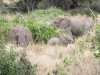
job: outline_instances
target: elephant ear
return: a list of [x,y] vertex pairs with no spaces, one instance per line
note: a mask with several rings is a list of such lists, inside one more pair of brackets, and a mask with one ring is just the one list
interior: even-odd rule
[[62,43],[68,43],[68,40],[67,42],[65,36],[60,36],[59,39]]
[[64,28],[64,29],[68,27],[69,27],[71,22],[70,21],[66,16],[65,18],[63,18],[61,19],[59,28]]
[[59,17],[55,19],[51,25],[52,26],[54,26],[59,27],[61,22],[63,19],[63,17]]
[[26,43],[28,46],[29,42],[31,42],[33,40],[32,35],[32,33],[29,28],[25,27],[27,28],[24,28],[26,32]]
[[63,17],[59,17],[54,21],[61,23],[62,19],[63,20],[65,19]]
[[16,34],[18,31],[18,29],[16,28],[12,28],[14,29],[11,29],[9,33],[7,39],[8,37],[8,39],[11,43],[15,43],[16,45]]

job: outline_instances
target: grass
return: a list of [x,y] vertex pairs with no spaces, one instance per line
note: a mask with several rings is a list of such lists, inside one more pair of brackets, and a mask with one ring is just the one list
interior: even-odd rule
[[[96,58],[94,55],[94,51],[90,51],[92,47],[92,50],[94,50],[98,48],[92,46],[97,42],[94,42],[93,44],[92,40],[95,41],[91,38],[94,38],[95,34],[94,35],[95,29],[93,29],[92,31],[91,29],[90,35],[87,34],[82,37],[78,38],[74,44],[69,44],[67,47],[57,46],[52,47],[45,44],[40,45],[38,44],[33,43],[28,46],[25,48],[26,56],[25,56],[32,65],[36,65],[37,67],[37,75],[99,75],[100,73],[100,67],[99,58]],[[22,24],[25,26],[36,25],[36,26],[39,25],[41,26],[46,25],[48,26],[55,18],[59,16],[62,16],[73,17],[59,9],[54,8],[50,8],[47,10],[36,10],[33,12],[26,14],[21,14],[17,13],[14,19],[10,21],[3,18],[1,20],[2,23],[0,26],[5,29],[1,31],[3,35],[4,34],[6,33],[3,31],[8,30],[9,32],[9,30],[17,25]],[[16,51],[20,53],[22,51],[21,48],[12,46],[12,45],[7,44],[6,47],[7,51],[8,51],[12,50],[9,48],[12,48],[15,53]],[[4,26],[2,26],[3,23]],[[95,22],[95,24],[94,27],[96,24]],[[96,46],[98,46],[97,44]]]
[[[91,46],[92,46],[91,42],[85,42],[85,40],[87,36],[88,35],[86,35],[81,38],[79,38],[77,39],[75,44],[69,44],[67,47],[57,46],[54,47],[46,45],[30,44],[26,49],[26,58],[30,61],[32,65],[37,65],[37,70],[38,68],[37,75],[42,75],[40,74],[47,75],[47,72],[50,75],[99,75],[100,71],[100,66],[99,59],[95,58],[94,54],[90,50]],[[17,49],[19,48],[17,47],[15,51],[18,50],[19,52],[21,51]],[[83,44],[79,44],[80,41],[84,43]],[[83,51],[80,50],[81,48],[82,45]]]
[[[85,35],[84,38],[81,38],[77,39],[76,43],[75,44],[71,44],[66,47],[68,48],[64,47],[56,46],[54,47],[46,45],[41,45],[35,44],[29,45],[26,49],[26,58],[30,61],[32,65],[37,64],[38,68],[38,70],[37,75],[42,75],[40,74],[47,75],[47,72],[50,75],[99,75],[100,71],[100,65],[98,61],[99,61],[90,50],[91,45],[92,46],[90,42],[85,42],[82,44],[83,48],[83,52],[80,51],[80,49],[79,44],[76,44],[80,41],[85,41]],[[54,73],[56,72],[57,74]]]

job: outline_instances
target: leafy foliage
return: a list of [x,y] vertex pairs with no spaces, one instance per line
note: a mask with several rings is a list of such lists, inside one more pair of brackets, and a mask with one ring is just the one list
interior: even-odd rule
[[[94,53],[95,57],[100,58],[100,26],[99,25],[95,27],[95,35],[92,39],[91,41],[92,43],[91,51],[94,52]],[[95,53],[97,51],[99,53]]]
[[8,38],[6,38],[8,33],[10,29],[9,24],[10,26],[10,22],[6,19],[5,19],[2,17],[0,17],[0,39],[4,39],[4,40]]
[[41,25],[37,24],[33,25],[35,24],[32,24],[28,26],[32,32],[33,34],[33,38],[35,42],[37,42],[42,43],[42,42],[46,43],[48,39],[50,39],[52,37],[58,37],[59,35],[59,33],[56,33],[56,28],[45,25]]
[[5,40],[6,38],[7,40],[7,36],[10,31],[12,28],[17,26],[18,25],[23,25],[29,28],[31,31],[33,35],[33,40],[38,43],[46,43],[48,39],[50,39],[52,37],[58,37],[60,35],[60,31],[58,32],[57,33],[56,28],[48,25],[48,22],[53,22],[51,21],[60,15],[69,16],[71,15],[68,14],[63,12],[62,10],[54,8],[50,8],[47,10],[37,10],[26,15],[24,15],[24,16],[19,13],[18,12],[14,20],[11,21],[6,19],[2,17],[0,19],[0,23],[1,21],[0,25],[1,29],[0,27],[0,35],[2,36],[1,38]]
[[[0,44],[0,75],[36,75],[35,71],[36,73],[36,66],[32,67],[30,63],[26,60],[26,58],[22,56],[19,61],[15,62],[17,61],[15,61],[18,56],[19,55],[13,52],[6,52],[6,51],[2,44]],[[2,49],[1,47],[2,45]]]
[[[84,8],[82,11],[82,14],[86,14],[88,16],[93,16],[91,12],[88,8]],[[97,12],[93,10],[92,11],[97,18]]]
[[54,75],[67,75],[61,67],[58,67],[52,71]]

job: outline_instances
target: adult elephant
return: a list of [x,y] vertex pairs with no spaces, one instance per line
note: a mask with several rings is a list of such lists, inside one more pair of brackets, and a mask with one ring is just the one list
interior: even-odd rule
[[12,43],[22,46],[22,47],[28,45],[30,41],[31,43],[32,39],[32,33],[29,28],[25,27],[21,25],[20,25],[16,27],[11,29],[8,35],[8,40]]
[[61,17],[56,18],[53,22],[53,23],[50,24],[53,26],[55,26],[59,28],[64,28],[66,30],[67,34],[69,34],[73,39],[73,36],[80,37],[87,33],[88,33],[88,32],[92,26],[92,23],[88,18],[84,17],[79,17],[75,18],[77,17],[73,18]]
[[78,18],[74,17],[76,18],[72,18],[70,19],[70,23],[69,27],[68,27],[65,29],[67,33],[71,36],[73,36],[73,35],[77,37],[80,37],[87,33],[88,33],[88,32],[92,26],[92,23],[88,18],[84,17],[76,17]]

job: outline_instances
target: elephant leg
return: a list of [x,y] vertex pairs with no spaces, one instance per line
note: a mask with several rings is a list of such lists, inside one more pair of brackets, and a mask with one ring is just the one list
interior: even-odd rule
[[68,27],[65,29],[67,34],[71,37],[73,37],[71,29],[71,27]]
[[71,27],[68,27],[64,30],[66,30],[66,32],[74,41],[75,43],[75,38],[73,36],[72,32]]
[[27,36],[25,36],[25,38],[26,44],[24,44],[28,46],[29,43],[28,40]]
[[18,47],[19,42],[18,44],[18,36],[16,36],[16,44]]

